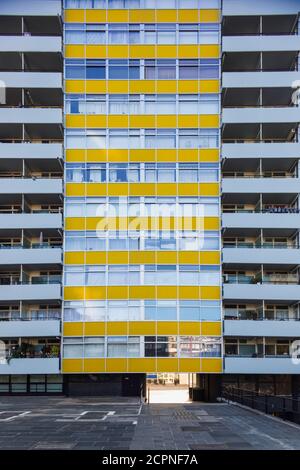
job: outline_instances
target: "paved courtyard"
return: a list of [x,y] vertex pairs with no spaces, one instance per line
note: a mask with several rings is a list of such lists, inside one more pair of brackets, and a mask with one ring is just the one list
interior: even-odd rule
[[0,397],[0,449],[27,449],[48,450],[75,449],[110,450],[118,449],[131,450],[167,450],[176,449],[180,450],[223,449],[272,449],[285,450],[300,449],[300,427],[249,411],[234,405],[193,403],[175,404],[159,404],[141,405],[136,399],[82,398],[16,397]]

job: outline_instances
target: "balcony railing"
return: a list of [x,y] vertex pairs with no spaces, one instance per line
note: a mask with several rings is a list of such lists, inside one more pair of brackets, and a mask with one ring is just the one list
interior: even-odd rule
[[286,242],[265,242],[261,243],[257,242],[241,242],[235,241],[237,242],[224,242],[223,244],[223,248],[233,248],[266,249],[299,249],[299,245],[297,244],[290,244]]
[[225,213],[253,213],[260,214],[258,213],[287,214],[298,214],[300,213],[300,209],[299,208],[289,207],[274,207],[258,209],[252,208],[254,209],[248,208],[234,208],[222,207],[222,212]]
[[223,279],[224,284],[271,284],[294,285],[299,285],[299,279],[298,275],[267,275],[263,276],[249,275],[241,275],[237,276],[224,274]]
[[39,276],[32,277],[28,279],[24,279],[22,280],[17,277],[6,275],[8,276],[4,276],[0,277],[0,286],[9,285],[30,285],[51,284],[61,284],[63,278],[59,275]]
[[286,178],[298,178],[298,175],[293,173],[289,173],[277,172],[273,171],[275,172],[270,172],[262,174],[255,173],[251,174],[245,174],[238,172],[223,172],[222,175],[223,178],[240,179],[261,179],[270,178],[274,179],[279,178],[281,179]]
[[299,321],[300,319],[296,312],[291,313],[286,310],[281,310],[279,309],[275,311],[271,310],[264,310],[246,309],[242,309],[224,308],[224,320],[243,320],[266,321]]
[[12,359],[38,358],[56,358],[60,357],[60,351],[58,346],[52,347],[45,346],[38,350],[26,349],[22,347],[11,348],[6,350],[6,356],[8,363]]
[[8,244],[0,244],[0,250],[3,249],[51,249],[60,248],[62,247],[62,243],[59,244],[59,243],[51,245],[47,243],[33,243],[35,244],[28,245],[16,244],[12,245]]
[[0,311],[0,321],[40,321],[57,320],[61,320],[61,310],[52,309],[54,310],[41,310],[19,311],[13,310],[15,311]]

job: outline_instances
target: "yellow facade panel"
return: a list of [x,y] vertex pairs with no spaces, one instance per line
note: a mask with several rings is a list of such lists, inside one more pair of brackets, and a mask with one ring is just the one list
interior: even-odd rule
[[132,59],[137,59],[142,58],[140,59],[146,58],[150,59],[156,57],[156,46],[146,44],[148,45],[133,45],[129,46],[129,54],[127,51],[127,57],[131,58]]
[[81,9],[66,9],[64,12],[64,22],[67,23],[84,23],[85,21],[85,10]]
[[156,17],[155,10],[145,9],[135,9],[137,10],[131,9],[133,10],[129,10],[129,22],[132,23],[155,23],[156,21]]
[[178,115],[178,127],[181,128],[195,128],[199,127],[199,116],[197,115]]
[[84,149],[66,149],[65,152],[65,158],[67,162],[84,162],[86,153]]
[[199,158],[199,151],[196,149],[179,149],[178,152],[178,161],[181,162],[198,162]]
[[100,264],[106,264],[107,262],[107,252],[91,251],[93,252],[87,252],[85,253],[86,259],[86,263],[87,265]]
[[200,22],[215,23],[219,23],[221,19],[221,15],[220,10],[214,9],[202,9],[204,10],[199,10],[200,14],[199,20]]
[[65,230],[74,230],[72,231],[79,230],[85,230],[85,223],[86,219],[78,217],[76,218],[72,218],[65,218]]
[[83,359],[63,359],[62,362],[62,372],[65,373],[79,373],[83,372]]
[[107,189],[106,184],[100,183],[89,183],[85,185],[86,191],[86,196],[91,196],[95,197],[100,196],[105,196],[107,193]]
[[83,80],[65,80],[65,92],[68,93],[85,93],[85,88],[86,82]]
[[129,161],[129,150],[125,149],[108,149],[107,152],[107,161],[110,162],[125,162]]
[[177,81],[173,80],[167,81],[169,80],[158,80],[156,83],[156,92],[159,93],[177,93]]
[[199,120],[200,121],[199,124],[201,128],[218,128],[220,124],[219,121],[219,115],[200,115]]
[[128,183],[111,183],[107,185],[107,195],[110,196],[127,196],[128,194]]
[[94,93],[92,94],[98,93],[102,93],[100,94],[106,93],[107,86],[107,82],[104,80],[86,80],[86,84],[85,86],[86,92],[87,94]]
[[156,81],[152,80],[130,80],[129,82],[128,80],[129,88],[129,93],[135,94],[140,93],[148,93],[152,94],[156,92]]
[[156,185],[157,195],[160,196],[175,196],[177,193],[177,183],[157,183]]
[[160,23],[176,23],[177,21],[177,10],[175,9],[157,9],[156,12],[156,17],[155,22]]
[[108,9],[107,12],[107,22],[110,23],[128,23],[129,19],[129,11],[125,9],[124,10],[120,10]]
[[198,23],[199,21],[199,11],[198,9],[188,10],[179,9],[178,12],[178,22],[181,23]]
[[118,321],[114,322],[107,322],[106,325],[106,333],[107,335],[116,336],[127,336],[128,334],[128,322],[123,322]]
[[169,150],[163,149],[158,149],[155,151],[154,160],[156,160],[158,162],[168,162],[168,161],[172,162],[176,162],[177,158],[178,151],[174,149],[167,149]]
[[202,322],[201,325],[201,334],[204,336],[221,336],[222,331],[222,327],[221,322]]
[[128,299],[129,297],[129,288],[126,286],[108,286],[107,289],[107,298],[113,300],[124,299]]
[[181,264],[192,264],[194,265],[199,264],[199,252],[197,251],[179,251],[178,254],[178,263]]
[[214,58],[218,59],[220,56],[220,46],[218,45],[200,45],[199,48],[199,54],[200,58]]
[[152,128],[156,127],[156,117],[153,115],[131,115],[129,118],[129,126],[132,128]]
[[85,325],[81,322],[64,322],[63,327],[63,335],[66,336],[83,336],[84,332],[83,326]]
[[85,288],[83,287],[77,286],[79,287],[64,287],[64,300],[84,300],[85,296]]
[[199,155],[199,160],[205,162],[218,162],[220,158],[220,153],[218,149],[201,149]]
[[[107,118],[107,127],[110,128],[128,128],[129,126],[129,116],[127,115],[109,115]],[[102,126],[105,127],[105,126],[106,125]]]
[[223,369],[222,363],[222,359],[220,358],[202,358],[201,361],[201,372],[204,373],[221,373]]
[[129,252],[129,263],[132,264],[155,264],[156,262],[156,252],[148,251],[133,251]]
[[186,373],[196,373],[201,371],[201,360],[198,358],[180,358],[179,361],[179,372]]
[[162,321],[158,321],[157,324],[157,335],[178,335],[178,322],[172,322]]
[[156,364],[156,358],[128,358],[128,372],[146,372],[144,373],[156,372],[157,367]]
[[108,57],[110,59],[118,58],[121,59],[129,57],[129,52],[130,46],[126,45],[108,45],[107,48],[106,53],[106,57]]
[[199,194],[204,196],[219,196],[219,184],[217,183],[200,183],[199,186]]
[[83,115],[66,115],[65,120],[65,124],[67,128],[84,128],[85,126],[85,116]]
[[156,118],[156,127],[159,128],[176,128],[177,126],[177,116],[175,115],[157,115]]
[[86,287],[85,288],[85,296],[86,300],[98,300],[105,299],[106,297],[106,287],[102,286],[93,287],[89,286],[88,286]]
[[109,80],[106,82],[106,90],[107,92],[112,94],[129,93],[129,91],[130,81],[126,80]]
[[199,191],[199,185],[196,183],[179,183],[178,186],[178,195],[183,196],[197,196],[200,194]]
[[108,55],[107,46],[103,45],[92,45],[88,44],[90,45],[86,45],[85,52],[85,57],[89,59],[103,59],[107,57]]
[[79,264],[84,264],[85,260],[85,253],[83,252],[65,252],[64,255],[64,262],[66,265]]
[[199,86],[199,92],[202,93],[219,93],[220,91],[220,81],[218,80],[201,80]]
[[121,358],[107,358],[106,361],[106,372],[112,372],[110,373],[117,372],[127,372],[127,359]]
[[105,359],[99,359],[87,358],[89,359],[84,359],[84,363],[83,368],[85,373],[104,373],[105,371]]
[[178,253],[175,251],[157,251],[156,254],[156,263],[159,264],[176,264],[178,259]]
[[109,116],[108,119],[106,115],[87,115],[86,118],[86,127],[89,128],[104,128],[108,127],[107,124],[107,118],[109,124]]
[[151,335],[156,335],[156,322],[152,321],[139,321],[141,322],[135,321],[132,321],[128,322],[128,334],[131,335],[140,335],[145,336],[143,335],[148,335],[153,336]]
[[201,327],[200,322],[181,322],[183,321],[179,322],[179,335],[184,336],[199,336],[201,333]]
[[178,58],[181,59],[195,59],[199,57],[200,51],[200,50],[198,45],[179,45],[178,48]]
[[129,286],[129,298],[132,299],[155,299],[156,297],[156,290],[155,286]]
[[106,332],[106,323],[104,322],[85,322],[84,325],[84,335],[87,336],[104,336]]
[[66,196],[75,196],[77,197],[84,196],[86,191],[85,190],[85,183],[67,183],[66,186]]
[[219,300],[221,297],[221,291],[220,287],[216,286],[206,286],[200,288],[201,292],[201,299],[206,300]]
[[84,58],[85,56],[85,46],[83,45],[65,45],[65,51],[64,51],[66,59],[67,58]]
[[130,183],[128,186],[128,194],[131,196],[152,196],[156,195],[156,187],[155,183]]
[[178,297],[183,300],[188,299],[199,299],[200,297],[200,288],[197,286],[179,286],[178,289]]
[[129,262],[129,251],[108,251],[107,254],[107,263],[110,264],[128,264]]
[[179,80],[178,83],[178,93],[199,93],[200,85],[199,81],[197,80]]
[[221,260],[220,259],[220,252],[218,251],[212,251],[210,252],[200,252],[200,263],[206,265],[213,264],[217,265],[220,264]]
[[[174,59],[178,56],[177,47],[179,46],[173,45],[157,45],[156,48],[155,52],[155,56],[153,58],[155,57],[159,59]],[[145,57],[149,57],[147,52],[147,56],[146,54]]]
[[179,372],[179,360],[176,358],[157,358],[157,372],[166,372],[170,373],[175,372]]
[[87,9],[86,12],[86,23],[105,23],[106,21],[106,10],[94,9]]
[[157,286],[156,289],[156,297],[159,299],[177,299],[178,297],[178,287],[176,286],[167,286],[169,287],[163,286]]

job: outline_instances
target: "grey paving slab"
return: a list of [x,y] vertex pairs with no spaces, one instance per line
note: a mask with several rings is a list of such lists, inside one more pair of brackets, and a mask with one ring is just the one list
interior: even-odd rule
[[136,450],[175,450],[268,449],[285,450],[300,449],[300,427],[276,420],[233,405],[225,404],[205,404],[201,403],[183,404],[148,404],[141,406],[137,399],[122,399],[113,397],[97,398],[8,397],[0,397],[0,420],[2,415],[3,419],[0,423],[0,449],[20,449],[43,450],[51,449]]

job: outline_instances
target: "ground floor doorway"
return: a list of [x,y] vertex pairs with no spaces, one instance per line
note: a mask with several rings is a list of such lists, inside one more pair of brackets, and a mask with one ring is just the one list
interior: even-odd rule
[[190,392],[193,386],[193,374],[184,373],[180,374],[176,373],[160,373],[156,374],[147,374],[147,400],[151,403],[187,403],[191,401],[191,394]]

